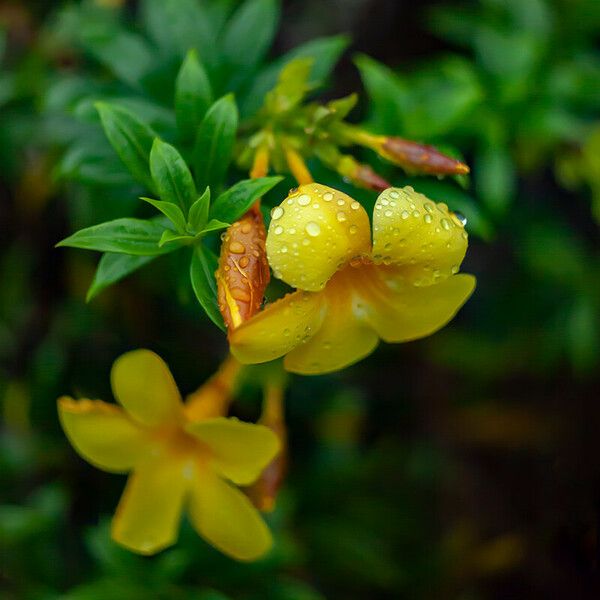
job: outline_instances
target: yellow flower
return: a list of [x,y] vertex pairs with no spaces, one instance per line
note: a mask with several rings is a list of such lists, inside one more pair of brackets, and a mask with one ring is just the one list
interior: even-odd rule
[[132,471],[112,523],[112,539],[131,550],[143,554],[152,554],[176,542],[182,510],[187,509],[191,522],[200,535],[221,551],[239,560],[253,560],[267,552],[272,544],[271,534],[257,511],[246,496],[229,482],[243,486],[253,483],[278,452],[279,445],[276,435],[266,427],[242,422],[232,418],[217,417],[192,420],[168,368],[159,356],[147,350],[138,350],[123,355],[114,364],[111,375],[113,392],[121,407],[99,401],[84,400],[78,401],[65,397],[58,399],[58,409],[63,429],[74,447],[83,458],[101,470],[118,473]]
[[372,352],[380,338],[387,342],[403,342],[427,336],[446,324],[469,297],[476,284],[472,275],[457,274],[468,244],[463,222],[443,204],[436,204],[409,187],[388,189],[380,194],[374,207],[372,244],[369,217],[361,205],[345,194],[329,187],[312,183],[292,191],[286,200],[273,210],[266,244],[269,262],[275,275],[298,290],[272,304],[230,333],[231,352],[243,363],[265,362],[285,355],[285,366],[289,371],[305,374],[315,374],[333,371],[354,363]]

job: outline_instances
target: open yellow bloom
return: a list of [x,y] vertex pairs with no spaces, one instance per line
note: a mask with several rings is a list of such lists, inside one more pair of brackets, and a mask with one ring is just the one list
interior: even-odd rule
[[247,496],[230,484],[247,485],[253,483],[278,452],[279,443],[275,434],[265,426],[245,423],[232,418],[216,417],[192,420],[192,411],[187,411],[169,369],[159,356],[147,350],[138,350],[123,355],[113,365],[111,380],[114,394],[121,406],[90,400],[76,401],[66,396],[58,400],[58,409],[63,429],[74,447],[83,458],[100,469],[117,473],[132,471],[112,523],[112,538],[135,553],[152,554],[176,542],[181,514],[186,507],[193,525],[200,535],[221,551],[239,560],[253,560],[267,552],[272,544],[271,533]]
[[462,222],[442,203],[436,204],[410,188],[389,188],[380,194],[374,207],[372,244],[369,219],[362,205],[343,193],[322,185],[311,183],[296,189],[273,212],[266,243],[269,262],[275,275],[298,290],[272,304],[230,333],[231,352],[243,363],[265,362],[285,355],[285,366],[289,371],[305,374],[317,374],[337,370],[357,361],[373,351],[380,338],[387,342],[403,342],[427,336],[446,324],[469,297],[476,284],[472,275],[457,274],[469,241]]

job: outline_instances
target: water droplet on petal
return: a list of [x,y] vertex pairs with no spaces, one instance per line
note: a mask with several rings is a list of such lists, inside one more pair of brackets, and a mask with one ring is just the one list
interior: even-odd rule
[[356,210],[360,208],[360,203],[356,201],[355,201],[351,203],[351,208],[354,210]]
[[357,230],[358,232],[358,227],[355,225],[351,225],[349,229],[350,234],[356,234]]
[[432,223],[432,216],[430,214],[426,214],[424,217],[424,221],[429,224]]
[[387,216],[388,218],[393,216],[393,211],[389,210],[386,210],[384,214],[385,214],[386,218]]
[[396,191],[391,191],[389,194],[390,197],[395,199],[399,198],[399,193]]
[[441,226],[446,230],[450,230],[452,226],[449,220],[445,218],[442,218],[440,222]]
[[334,197],[332,193],[328,192],[323,195],[323,200],[330,202],[333,198]]
[[341,211],[339,211],[336,216],[338,221],[341,222],[343,222],[347,220],[347,217],[345,212]]
[[320,234],[321,230],[319,224],[313,221],[310,221],[310,222],[306,224],[305,229],[307,234],[312,237],[316,237]]
[[404,210],[401,213],[401,218],[404,220],[408,219],[410,215],[408,211]]
[[306,206],[310,204],[311,200],[310,196],[308,194],[304,194],[300,196],[299,196],[297,200],[298,204],[301,206]]
[[282,207],[278,206],[271,211],[271,218],[274,220],[280,219],[283,215],[284,214],[284,210]]
[[453,219],[457,222],[457,224],[461,226],[461,227],[465,227],[467,224],[467,219],[462,213],[454,211],[452,214]]

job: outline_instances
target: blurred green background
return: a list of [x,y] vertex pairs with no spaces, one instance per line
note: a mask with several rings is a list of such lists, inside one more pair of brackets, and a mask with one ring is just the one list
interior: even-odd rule
[[[478,276],[478,290],[454,322],[431,338],[399,346],[382,345],[368,360],[334,375],[291,379],[287,402],[292,467],[275,512],[268,517],[277,541],[273,553],[258,563],[242,566],[212,550],[184,524],[179,544],[153,558],[136,557],[111,543],[107,526],[125,479],[99,472],[77,457],[63,436],[56,417],[55,399],[63,393],[110,400],[109,366],[120,353],[138,347],[152,348],[168,361],[183,392],[190,392],[213,372],[227,351],[224,337],[203,315],[179,266],[165,257],[85,304],[85,296],[98,257],[88,252],[55,250],[54,244],[80,227],[140,212],[136,191],[102,134],[91,105],[98,98],[121,98],[162,132],[170,127],[172,83],[186,45],[213,43],[239,1],[199,2],[210,13],[206,22],[185,18],[194,0],[169,0],[179,18],[156,20],[156,1],[40,2],[2,2],[0,9],[0,599],[125,600],[143,598],[206,600],[437,599],[593,599],[600,595],[600,243],[600,3],[596,0],[491,0],[448,2],[376,0],[282,1],[278,26],[273,13],[273,43],[263,61],[238,67],[239,79],[221,83],[224,90],[235,87],[237,102],[248,114],[278,69],[278,57],[313,38],[329,38],[319,56],[330,82],[319,91],[322,99],[361,91],[361,102],[352,115],[375,131],[399,135],[462,153],[474,173],[468,183],[409,177],[365,153],[361,156],[396,185],[410,185],[468,216],[471,242],[463,270]],[[260,411],[259,391],[250,374],[233,409],[242,418],[255,419]],[[316,164],[311,166],[320,182],[353,190]],[[368,205],[375,194],[351,191]],[[211,74],[219,81],[218,56]]]

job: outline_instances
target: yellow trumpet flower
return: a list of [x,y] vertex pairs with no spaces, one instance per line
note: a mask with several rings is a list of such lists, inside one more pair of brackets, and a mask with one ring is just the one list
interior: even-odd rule
[[369,219],[361,204],[340,191],[318,184],[311,183],[291,191],[289,196],[273,210],[266,244],[268,259],[274,275],[298,290],[270,305],[230,333],[231,352],[242,363],[265,362],[285,355],[286,370],[303,374],[319,374],[341,369],[365,357],[375,349],[380,338],[387,342],[404,342],[430,335],[450,321],[475,288],[475,277],[458,273],[468,245],[468,237],[461,220],[442,203],[436,204],[410,187],[388,189],[380,194],[374,207],[372,243]]
[[168,367],[160,357],[147,350],[137,350],[121,356],[114,364],[111,375],[112,390],[120,406],[92,400],[74,400],[66,396],[58,400],[58,409],[62,427],[76,451],[86,460],[102,470],[117,473],[131,472],[112,524],[112,537],[116,542],[137,553],[153,554],[176,542],[182,512],[187,509],[192,524],[201,536],[218,549],[236,559],[247,561],[259,558],[270,549],[273,542],[268,528],[246,495],[231,484],[246,485],[253,483],[277,454],[279,447],[277,436],[265,426],[240,422],[234,418],[197,416],[202,412],[184,404]]

